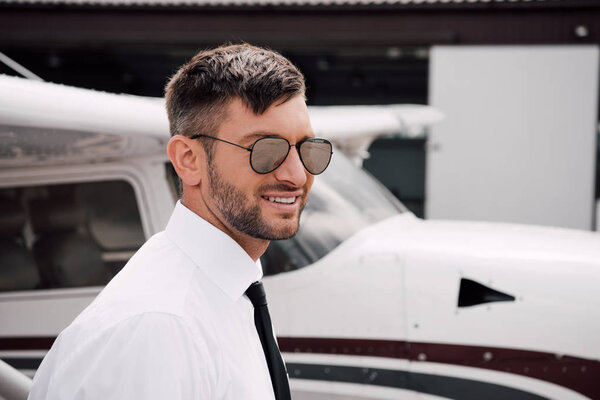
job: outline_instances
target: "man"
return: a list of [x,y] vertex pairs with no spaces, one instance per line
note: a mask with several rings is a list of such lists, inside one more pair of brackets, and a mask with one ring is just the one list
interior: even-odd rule
[[182,195],[165,230],[149,239],[97,298],[58,338],[37,372],[29,399],[197,399],[262,400],[290,398],[285,369],[276,372],[279,350],[269,354],[266,342],[273,341],[271,328],[264,328],[257,334],[260,317],[254,311],[265,309],[245,295],[247,288],[263,277],[259,259],[271,240],[288,238],[294,235],[314,177],[326,168],[331,156],[331,145],[326,140],[314,139],[304,97],[305,85],[301,73],[285,58],[274,52],[244,44],[227,46],[199,53],[177,72],[166,87],[167,108],[172,137],[168,145],[168,155],[181,180]]

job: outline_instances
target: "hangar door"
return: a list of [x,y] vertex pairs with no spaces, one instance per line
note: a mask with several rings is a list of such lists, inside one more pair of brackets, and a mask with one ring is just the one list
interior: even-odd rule
[[599,51],[597,46],[441,46],[432,48],[430,63],[430,104],[445,112],[446,119],[432,129],[429,139],[426,169],[426,193],[425,216],[431,219],[440,218],[524,223],[593,230],[598,119],[598,99]]

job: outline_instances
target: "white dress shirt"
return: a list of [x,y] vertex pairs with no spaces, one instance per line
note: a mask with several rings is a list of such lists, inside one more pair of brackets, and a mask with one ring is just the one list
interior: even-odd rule
[[29,399],[65,400],[72,399],[182,399],[273,400],[274,396],[266,361],[254,323],[253,306],[244,293],[248,286],[262,277],[260,262],[254,262],[233,239],[201,218],[178,202],[165,231],[151,237],[90,305],[59,336],[37,371]]

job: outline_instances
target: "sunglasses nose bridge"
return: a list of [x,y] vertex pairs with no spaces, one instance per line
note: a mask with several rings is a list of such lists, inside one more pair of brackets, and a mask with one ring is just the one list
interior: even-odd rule
[[287,143],[287,151],[284,156],[283,153],[281,159],[281,160],[275,168],[275,169],[279,168],[282,164],[286,163],[290,157],[292,150],[295,150],[297,157],[304,168],[304,164],[302,158],[300,154],[300,147],[301,143],[293,144],[293,145],[289,143],[286,139],[282,139]]
[[304,168],[305,168],[300,153],[299,145],[297,144],[293,144],[295,145],[289,145],[289,149],[287,154],[285,158],[282,163],[282,164],[287,162],[292,157],[296,159],[297,164],[298,164]]
[[297,145],[290,145],[287,155],[280,165],[274,171],[278,179],[288,181],[299,187],[300,186],[304,185],[307,179],[307,171],[303,163]]

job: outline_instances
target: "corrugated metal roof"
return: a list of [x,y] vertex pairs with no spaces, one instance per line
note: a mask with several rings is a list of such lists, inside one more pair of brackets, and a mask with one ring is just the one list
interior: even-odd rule
[[577,0],[0,0],[0,4],[60,4],[78,6],[147,6],[168,7],[175,6],[198,7],[233,7],[278,6],[307,6],[311,7],[328,6],[352,6],[356,5],[363,6],[393,5],[404,6],[434,6],[445,5],[449,6],[497,4],[517,5],[561,3],[566,5],[577,2]]

